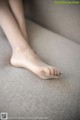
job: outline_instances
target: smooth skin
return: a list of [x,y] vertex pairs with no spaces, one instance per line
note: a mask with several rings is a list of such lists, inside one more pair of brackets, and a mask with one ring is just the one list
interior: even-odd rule
[[7,37],[9,41],[12,48],[12,55],[10,61],[11,64],[16,67],[22,67],[28,69],[37,75],[41,78],[44,79],[59,78],[61,74],[57,69],[52,66],[50,66],[43,62],[35,53],[30,46],[28,42],[28,36],[27,31],[25,18],[24,13],[23,0],[0,0],[0,25]]

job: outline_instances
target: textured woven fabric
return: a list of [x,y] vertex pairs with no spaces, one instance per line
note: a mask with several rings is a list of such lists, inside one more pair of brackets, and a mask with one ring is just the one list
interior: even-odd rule
[[[55,32],[68,38],[75,41],[76,42],[80,43],[80,5],[76,5],[72,4],[73,5],[66,5],[68,4],[64,5],[54,4],[54,1],[61,1],[59,0],[25,0],[26,3],[25,6],[26,13],[28,17],[36,22],[41,25],[53,31],[54,32]],[[73,0],[76,1],[80,1],[78,0]],[[71,0],[66,0],[69,1]]]
[[63,74],[61,78],[60,79],[44,80],[41,79],[31,72],[27,70],[22,68],[18,68],[11,66],[10,62],[9,62],[11,55],[11,48],[9,43],[7,39],[1,29],[0,30],[0,112],[7,112],[9,116],[10,117],[16,120],[23,120],[29,120],[29,116],[31,120],[39,120],[42,116],[42,120],[46,119],[47,120],[79,120],[80,114],[79,116],[80,108],[80,45],[71,41],[71,40],[67,39],[48,30],[40,26],[35,23],[28,20],[27,21],[29,37],[29,38],[31,45],[40,57],[47,63],[58,68]]

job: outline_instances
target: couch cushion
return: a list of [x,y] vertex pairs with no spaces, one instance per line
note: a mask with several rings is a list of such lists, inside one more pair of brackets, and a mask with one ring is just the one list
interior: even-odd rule
[[[67,4],[61,5],[62,4],[58,5],[60,4],[55,4],[54,1],[61,1],[59,0],[25,0],[25,9],[27,16],[31,19],[35,21],[39,24],[42,25],[47,28],[70,39],[75,41],[76,42],[80,43],[80,6],[78,3],[77,5],[73,4],[72,5]],[[72,0],[66,0],[69,1],[74,1]],[[80,1],[78,0],[73,0],[76,1]]]
[[10,62],[9,62],[11,54],[11,49],[10,45],[1,29],[0,30],[0,112],[7,112],[11,118],[16,119],[16,120],[20,118],[21,119],[23,118],[25,120],[29,119],[33,120],[37,119],[38,120],[42,118],[42,120],[46,119],[47,120],[75,120],[79,120],[80,114],[79,116],[80,108],[80,52],[80,45],[69,40],[46,29],[45,29],[37,24],[32,22],[29,20],[27,20],[28,30],[29,37],[31,45],[33,48],[42,59],[47,63],[58,68],[63,74],[60,79],[44,80],[41,79],[31,72],[27,70],[22,68],[18,68],[11,66]]

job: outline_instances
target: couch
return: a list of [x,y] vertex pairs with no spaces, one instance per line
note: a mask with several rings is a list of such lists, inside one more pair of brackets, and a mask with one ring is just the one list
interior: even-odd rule
[[43,60],[50,65],[57,67],[62,73],[61,77],[59,79],[43,80],[31,72],[26,69],[13,67],[10,63],[10,59],[12,51],[11,47],[4,33],[0,27],[0,113],[4,112],[8,113],[8,116],[10,120],[23,120],[45,120],[79,120],[80,118],[80,6],[78,5],[54,5],[53,0],[26,0],[28,1],[24,1],[25,5],[25,11],[26,23],[28,30],[29,41],[31,46],[42,59]]

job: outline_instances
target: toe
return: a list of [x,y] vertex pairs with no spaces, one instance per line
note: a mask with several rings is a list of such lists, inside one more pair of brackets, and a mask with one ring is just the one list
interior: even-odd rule
[[57,76],[57,71],[58,70],[54,69],[54,75]]
[[59,76],[60,74],[60,73],[57,69],[53,68],[54,72],[55,77],[56,76]]
[[53,67],[52,71],[53,69],[53,77],[55,74],[55,69]]
[[57,74],[59,74],[57,70],[55,68],[51,67],[45,67],[47,68],[43,68],[40,73],[40,76],[44,79],[50,79],[55,78],[59,78],[59,75]]
[[49,66],[50,71],[50,75],[57,76],[59,76],[59,71],[57,69],[50,67]]
[[62,74],[57,70],[57,74],[58,76]]
[[54,75],[54,71],[52,67],[49,67],[50,73],[50,75]]
[[57,74],[57,72],[55,68],[53,66],[52,70],[53,68],[53,75],[56,76]]
[[45,72],[46,72],[47,75],[51,75],[51,69],[48,67],[47,67]]
[[51,71],[49,67],[45,68],[43,68],[41,72],[45,75],[51,75]]
[[59,76],[59,74],[58,70],[54,70],[56,71],[56,76]]

